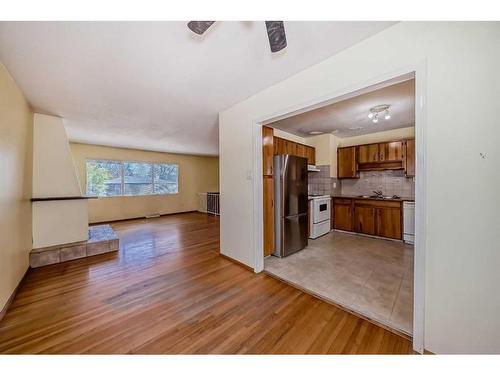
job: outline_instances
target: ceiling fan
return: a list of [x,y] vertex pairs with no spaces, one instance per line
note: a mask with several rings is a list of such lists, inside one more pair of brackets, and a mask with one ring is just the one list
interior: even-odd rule
[[[268,36],[271,50],[274,53],[284,49],[287,45],[285,30],[283,21],[265,21]],[[216,21],[190,21],[187,25],[190,30],[199,35],[201,35]]]

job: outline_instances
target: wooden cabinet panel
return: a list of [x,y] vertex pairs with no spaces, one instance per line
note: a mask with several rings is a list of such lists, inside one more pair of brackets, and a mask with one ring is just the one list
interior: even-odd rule
[[405,172],[407,177],[414,177],[415,175],[415,141],[414,139],[410,139],[406,141],[405,160]]
[[274,237],[275,233],[274,228],[274,181],[273,177],[269,176],[263,176],[263,213],[264,215],[263,220],[264,234],[263,232],[264,241],[263,245],[264,251],[264,256],[271,255],[274,250]]
[[275,155],[288,154],[308,158],[308,164],[315,164],[315,148],[307,145],[287,140],[277,137],[273,137],[273,154]]
[[285,140],[281,138],[275,137],[274,138],[274,154],[277,155],[281,155],[286,153],[285,150]]
[[378,144],[370,144],[368,145],[363,145],[359,146],[358,153],[359,151],[358,158],[358,163],[377,162],[379,159],[379,149]]
[[263,175],[272,176],[273,174],[273,156],[274,152],[273,139],[273,129],[265,126],[262,126],[262,133],[263,155]]
[[337,148],[337,169],[338,167],[337,174],[337,178],[356,178],[358,177],[356,169],[356,147],[347,147],[343,148]]
[[285,154],[293,155],[297,155],[297,143],[293,142],[294,141],[285,140]]
[[296,146],[296,152],[297,156],[307,158],[307,146],[299,143],[297,143]]
[[373,207],[367,206],[362,206],[354,205],[354,231],[370,235],[376,235],[376,215],[377,209]]
[[331,225],[330,230],[333,230],[334,228],[334,199],[332,196],[331,201],[331,206],[330,204],[331,210],[330,209],[331,214],[330,221]]
[[401,208],[377,208],[377,235],[382,237],[386,237],[396,239],[402,239],[401,216]]
[[352,204],[338,204],[336,201],[334,204],[334,228],[340,230],[353,231],[352,223],[353,219],[352,214]]
[[317,164],[316,163],[315,156],[315,148],[310,146],[305,146],[306,148],[306,156],[308,160],[308,164],[313,165]]
[[379,161],[403,161],[403,141],[393,141],[395,142],[390,142],[378,144],[379,152]]

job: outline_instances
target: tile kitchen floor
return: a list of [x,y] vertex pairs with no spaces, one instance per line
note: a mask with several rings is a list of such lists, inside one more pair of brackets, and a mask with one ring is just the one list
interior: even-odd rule
[[413,293],[413,246],[398,242],[372,238],[332,231],[328,234],[315,240],[310,239],[308,247],[297,253],[285,258],[269,257],[265,258],[265,270],[269,273],[355,312],[407,334],[412,335]]

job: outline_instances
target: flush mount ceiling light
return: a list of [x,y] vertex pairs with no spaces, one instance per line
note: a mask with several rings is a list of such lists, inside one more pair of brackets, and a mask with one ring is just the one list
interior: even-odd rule
[[383,112],[384,119],[388,121],[391,117],[390,111],[390,105],[384,104],[382,105],[378,105],[374,107],[370,108],[370,111],[368,115],[368,118],[372,120],[373,123],[378,123],[379,119],[379,117]]
[[312,135],[318,135],[323,134],[323,132],[319,131],[310,131],[309,134]]
[[349,130],[354,131],[358,131],[364,128],[362,127],[350,127]]

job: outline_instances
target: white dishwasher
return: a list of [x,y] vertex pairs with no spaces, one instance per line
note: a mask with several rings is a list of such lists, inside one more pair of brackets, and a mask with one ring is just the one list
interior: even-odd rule
[[414,244],[415,224],[415,203],[412,201],[404,201],[403,204],[403,239],[405,243]]

